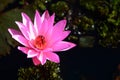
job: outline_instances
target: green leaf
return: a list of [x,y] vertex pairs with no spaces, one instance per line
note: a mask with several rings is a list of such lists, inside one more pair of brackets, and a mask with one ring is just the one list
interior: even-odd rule
[[57,16],[62,17],[65,15],[65,12],[66,14],[69,9],[68,4],[64,1],[59,1],[56,3],[51,5],[51,8],[50,8],[52,12],[55,12]]

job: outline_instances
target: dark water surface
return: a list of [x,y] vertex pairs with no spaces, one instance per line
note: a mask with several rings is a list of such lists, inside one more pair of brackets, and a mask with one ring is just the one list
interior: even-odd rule
[[85,80],[83,79],[81,79],[85,77],[85,79],[86,80],[113,80],[113,74],[116,72],[118,64],[120,64],[120,49],[110,49],[94,48],[84,48],[78,49],[80,48],[74,48],[74,49],[67,51],[69,52],[64,52],[64,54],[61,54],[61,64],[62,70],[60,71],[64,74],[63,75],[64,80]]
[[[77,48],[77,47],[68,51],[62,52],[59,53],[61,61],[61,67],[60,65],[61,71],[61,75],[63,78],[63,80],[84,80],[83,78],[85,78],[85,80],[109,80],[113,80],[113,76],[114,72],[116,72],[118,64],[120,64],[120,49],[113,49],[95,48]],[[15,49],[11,51],[11,55],[0,58],[0,80],[17,80],[17,73],[19,68],[22,67],[26,67],[31,65],[32,63],[31,59],[27,59],[25,54],[20,54],[22,53]]]

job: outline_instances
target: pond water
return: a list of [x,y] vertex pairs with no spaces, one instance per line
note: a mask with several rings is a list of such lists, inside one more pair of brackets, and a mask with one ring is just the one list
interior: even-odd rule
[[[117,71],[117,67],[119,63],[120,65],[120,50],[118,49],[111,49],[89,48],[77,48],[77,47],[67,51],[58,53],[60,56],[61,61],[60,66],[61,72],[61,76],[63,79],[64,80],[113,80],[114,73]],[[17,72],[20,67],[27,67],[31,65],[32,65],[31,60],[32,59],[27,59],[25,54],[21,54],[17,49],[13,49],[15,50],[12,50],[10,55],[9,56],[0,58],[0,77],[6,80],[9,78],[11,80],[17,80]]]
[[61,54],[61,70],[64,80],[114,80],[113,77],[115,76],[117,69],[118,64],[120,64],[120,57],[119,59],[120,55],[120,50],[118,49],[107,49],[103,48],[105,49],[100,48],[102,49],[94,48],[75,48],[72,50],[67,51],[69,52],[64,52],[64,54]]

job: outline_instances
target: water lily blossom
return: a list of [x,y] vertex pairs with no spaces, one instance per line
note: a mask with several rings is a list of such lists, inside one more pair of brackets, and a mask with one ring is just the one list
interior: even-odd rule
[[13,38],[21,44],[24,46],[18,46],[18,49],[22,51],[23,53],[27,54],[27,58],[32,58],[33,62],[36,65],[40,65],[38,64],[44,65],[46,62],[46,60],[49,60],[56,63],[59,63],[60,61],[59,57],[55,52],[61,51],[65,51],[70,49],[76,46],[75,44],[70,42],[64,41],[63,41],[70,33],[70,31],[66,30],[68,31],[64,30],[64,29],[66,25],[66,20],[62,20],[54,24],[54,20],[55,14],[54,14],[50,16],[49,12],[46,10],[41,16],[37,10],[36,11],[34,19],[34,23],[32,23],[32,22],[28,15],[22,12],[21,14],[22,16],[22,22],[17,21],[15,22],[18,26],[20,30],[21,31],[9,28],[8,30],[12,37]]

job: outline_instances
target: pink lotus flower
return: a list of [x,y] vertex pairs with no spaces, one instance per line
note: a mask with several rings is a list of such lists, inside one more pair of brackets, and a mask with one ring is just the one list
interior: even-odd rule
[[36,10],[35,16],[34,19],[34,23],[32,23],[31,19],[27,16],[28,15],[24,13],[20,14],[22,15],[22,22],[15,21],[18,26],[20,30],[20,31],[13,29],[8,29],[9,33],[11,34],[14,39],[23,45],[24,45],[24,47],[20,46],[17,48],[26,54],[27,54],[27,58],[32,58],[34,64],[36,65],[40,64],[44,65],[46,62],[46,60],[49,60],[53,62],[58,63],[60,62],[59,57],[55,52],[60,51],[65,51],[70,49],[77,45],[74,44],[74,43],[63,41],[70,33],[70,31],[65,31],[64,29],[66,25],[66,20],[62,20],[57,23],[54,26],[54,19],[55,15],[54,13],[51,17],[46,9],[42,16],[40,16],[38,11]]

